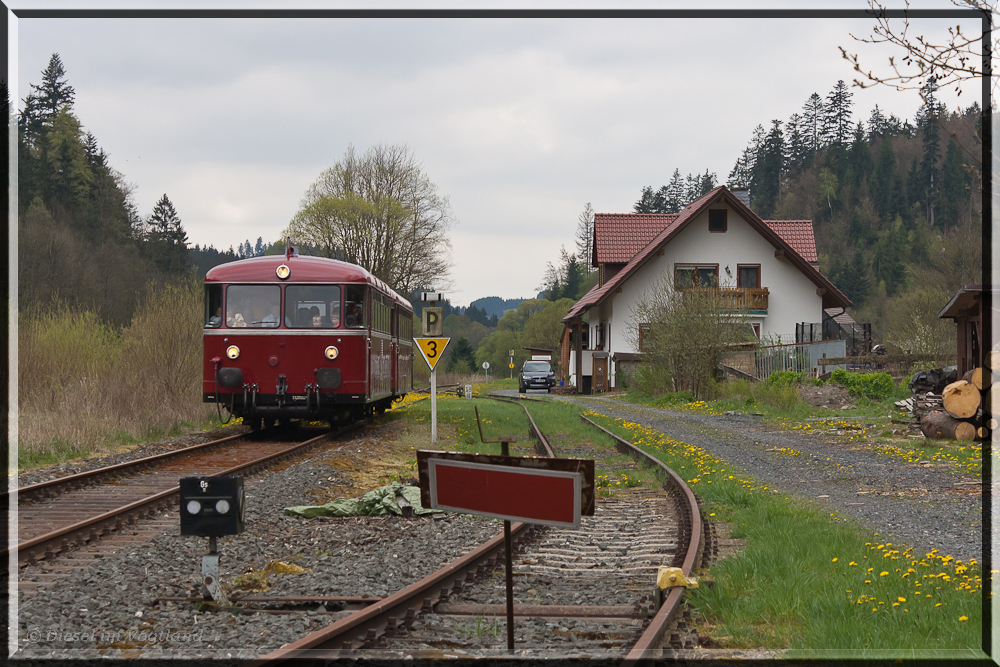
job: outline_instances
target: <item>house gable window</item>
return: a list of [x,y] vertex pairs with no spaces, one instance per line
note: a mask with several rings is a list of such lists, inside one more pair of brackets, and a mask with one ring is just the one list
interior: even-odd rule
[[737,264],[737,287],[746,288],[760,288],[761,284],[760,268],[760,264]]
[[718,276],[719,270],[718,264],[675,264],[674,284],[678,288],[703,287],[717,287],[719,284]]
[[727,219],[728,209],[709,209],[708,213],[709,219],[709,232],[722,233],[727,231]]

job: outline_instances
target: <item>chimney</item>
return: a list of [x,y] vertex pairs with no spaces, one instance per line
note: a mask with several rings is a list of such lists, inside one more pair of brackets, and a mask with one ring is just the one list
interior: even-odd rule
[[735,186],[731,188],[731,192],[745,205],[749,208],[750,206],[750,194],[748,188],[744,186]]

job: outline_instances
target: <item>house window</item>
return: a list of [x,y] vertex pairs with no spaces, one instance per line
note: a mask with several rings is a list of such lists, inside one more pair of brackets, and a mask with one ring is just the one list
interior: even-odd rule
[[727,232],[727,209],[709,209],[709,232]]
[[638,351],[647,351],[647,346],[649,341],[650,327],[650,323],[640,323],[638,326]]
[[701,287],[715,287],[719,285],[718,274],[719,269],[718,264],[711,265],[683,264],[675,264],[675,286],[678,288]]
[[751,323],[750,325],[752,330],[753,336],[758,340],[760,339],[761,331],[760,327],[761,327],[760,323]]
[[760,264],[748,265],[741,265],[737,265],[737,286],[743,288],[760,288],[761,284],[760,279]]

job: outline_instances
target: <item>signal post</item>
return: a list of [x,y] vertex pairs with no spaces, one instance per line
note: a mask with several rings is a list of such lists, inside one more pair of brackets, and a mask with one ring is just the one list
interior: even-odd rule
[[435,445],[437,441],[436,424],[436,366],[451,339],[443,336],[443,309],[436,306],[436,302],[445,300],[442,292],[423,292],[421,296],[421,302],[430,303],[431,307],[425,307],[422,312],[422,333],[424,337],[414,339],[421,354],[431,370],[430,379],[431,411],[431,443]]

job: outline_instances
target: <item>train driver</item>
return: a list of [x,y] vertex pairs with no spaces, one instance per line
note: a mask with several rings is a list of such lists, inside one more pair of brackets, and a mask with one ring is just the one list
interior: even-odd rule
[[359,304],[355,302],[347,302],[346,309],[345,323],[348,328],[356,328],[362,326],[361,315],[361,308]]
[[265,327],[277,327],[279,322],[278,309],[278,304],[272,304],[270,307],[270,312],[262,319],[261,324]]

